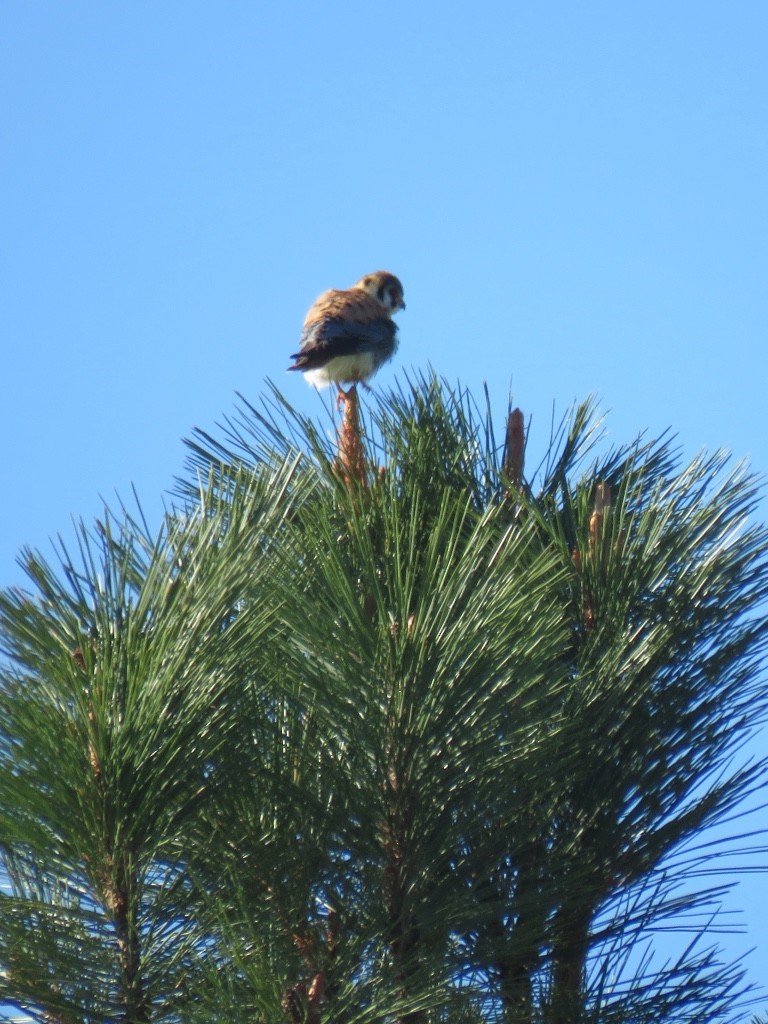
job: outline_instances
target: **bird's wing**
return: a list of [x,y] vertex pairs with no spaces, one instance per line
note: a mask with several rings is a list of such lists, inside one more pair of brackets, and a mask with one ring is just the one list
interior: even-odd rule
[[331,359],[365,352],[383,345],[387,346],[393,343],[396,332],[396,325],[382,310],[381,306],[367,293],[354,291],[329,291],[319,297],[308,312],[301,335],[299,352],[290,357],[298,362],[292,369],[306,370],[322,367]]

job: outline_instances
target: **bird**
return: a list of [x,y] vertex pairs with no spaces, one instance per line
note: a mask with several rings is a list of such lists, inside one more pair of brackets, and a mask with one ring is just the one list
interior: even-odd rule
[[397,277],[386,271],[376,271],[363,277],[347,290],[331,289],[320,295],[311,306],[304,321],[299,348],[290,358],[295,361],[287,370],[301,371],[310,385],[319,389],[335,382],[343,395],[342,384],[366,383],[380,367],[394,355],[397,347],[397,327],[391,316],[405,307],[402,284]]

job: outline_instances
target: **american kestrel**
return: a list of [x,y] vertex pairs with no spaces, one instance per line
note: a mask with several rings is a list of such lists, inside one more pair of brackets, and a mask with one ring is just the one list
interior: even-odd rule
[[318,297],[310,308],[304,321],[299,351],[291,356],[296,362],[287,369],[302,371],[308,383],[319,388],[334,382],[340,386],[344,383],[366,382],[394,353],[397,347],[397,327],[391,318],[399,310],[405,308],[402,286],[398,278],[389,272],[379,271],[366,275],[348,290],[328,290]]

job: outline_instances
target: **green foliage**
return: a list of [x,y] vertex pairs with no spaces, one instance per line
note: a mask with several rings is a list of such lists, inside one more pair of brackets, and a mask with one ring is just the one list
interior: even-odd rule
[[[718,453],[683,466],[667,439],[603,453],[590,405],[574,410],[529,482],[513,487],[505,451],[495,443],[490,411],[479,412],[468,395],[427,376],[369,405],[362,433],[370,475],[366,483],[345,476],[333,441],[273,392],[260,411],[244,402],[216,439],[200,432],[190,444],[190,475],[179,486],[185,509],[169,518],[157,538],[127,512],[82,532],[78,564],[64,551],[56,571],[30,551],[23,558],[35,591],[0,596],[0,629],[7,662],[0,687],[0,850],[11,887],[0,899],[0,998],[41,1021],[437,1022],[715,1021],[736,1019],[744,992],[740,967],[721,963],[701,924],[723,893],[700,880],[706,856],[695,848],[703,827],[722,821],[765,779],[765,766],[739,763],[738,747],[766,714],[759,669],[766,645],[767,535],[753,520],[756,482]],[[672,917],[700,933],[673,963],[657,966],[643,945]]]

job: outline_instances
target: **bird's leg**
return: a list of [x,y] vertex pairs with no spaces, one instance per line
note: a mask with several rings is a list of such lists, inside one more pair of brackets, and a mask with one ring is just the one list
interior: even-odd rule
[[336,398],[337,410],[340,411],[347,402],[351,400],[353,390],[355,387],[354,383],[346,392],[339,383],[337,386],[337,400]]
[[366,380],[357,373],[353,380],[353,386],[355,386],[359,383],[365,391],[371,393],[372,389],[368,384]]
[[372,392],[372,388],[367,383],[364,379],[357,377],[351,384],[348,390],[345,391],[340,384],[337,384],[337,409],[341,409],[342,405],[356,397],[356,391],[358,383],[368,392]]

